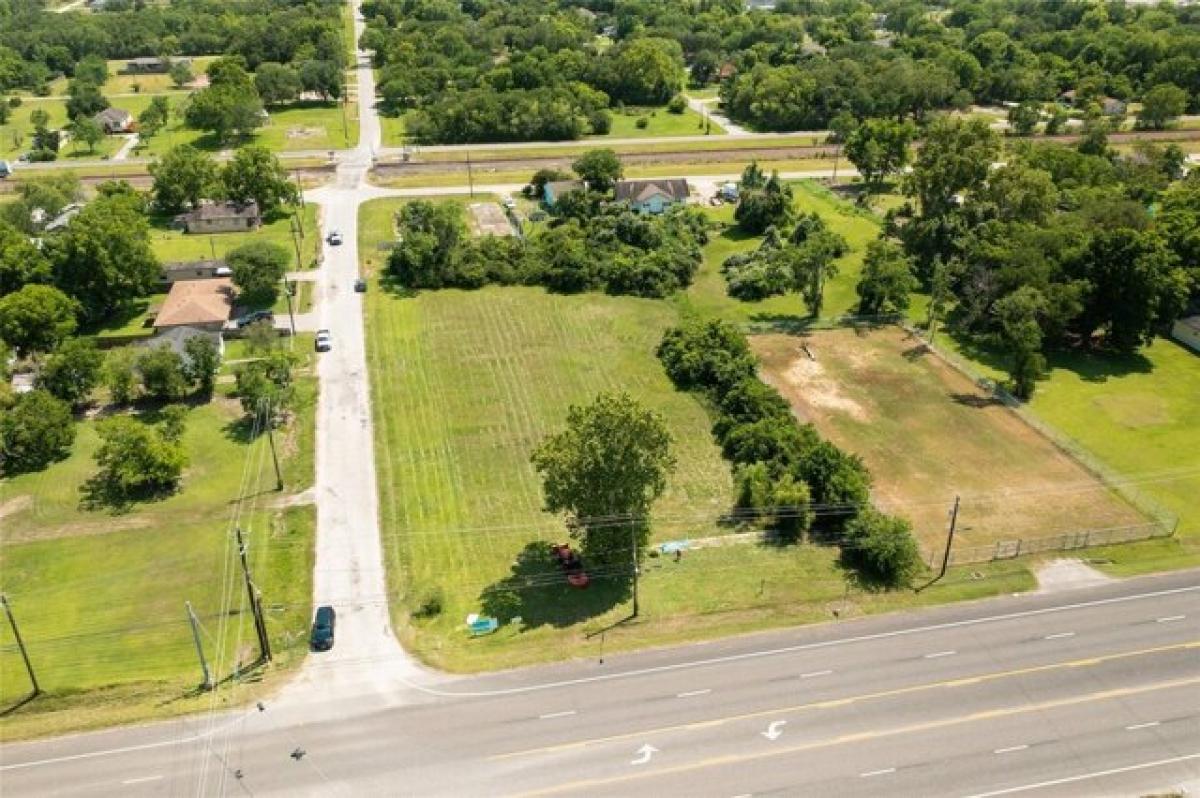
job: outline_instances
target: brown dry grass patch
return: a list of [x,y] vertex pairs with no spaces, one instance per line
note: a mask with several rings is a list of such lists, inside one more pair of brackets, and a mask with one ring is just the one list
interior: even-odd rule
[[825,437],[863,458],[875,478],[873,497],[882,508],[909,518],[926,550],[941,550],[955,494],[962,496],[957,541],[963,547],[1145,523],[1149,521],[1081,465],[1011,412],[896,326],[868,330],[840,329],[795,336],[769,335],[753,337],[750,344],[762,362],[762,376],[783,393],[801,419],[812,422]]

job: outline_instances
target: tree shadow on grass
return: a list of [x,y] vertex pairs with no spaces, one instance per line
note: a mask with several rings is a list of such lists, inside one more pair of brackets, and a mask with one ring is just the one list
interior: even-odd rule
[[242,445],[247,445],[257,440],[265,431],[261,426],[256,424],[250,416],[243,415],[237,419],[226,423],[222,428],[223,433],[229,441]]
[[178,487],[164,488],[149,488],[144,490],[132,491],[124,489],[107,479],[101,474],[95,474],[80,486],[80,508],[89,511],[106,511],[113,515],[120,515],[130,512],[135,505],[162,501],[178,492]]
[[969,393],[958,392],[948,394],[955,403],[964,406],[979,409],[995,406],[1000,406],[1004,404],[997,397],[989,395],[986,396],[975,393]]
[[586,589],[569,586],[562,570],[553,559],[550,543],[535,540],[524,547],[512,565],[510,575],[487,587],[481,593],[482,614],[496,618],[503,626],[519,616],[522,632],[545,626],[568,627],[604,614],[631,597],[631,579],[627,573],[610,573],[612,569],[585,564],[591,580]]

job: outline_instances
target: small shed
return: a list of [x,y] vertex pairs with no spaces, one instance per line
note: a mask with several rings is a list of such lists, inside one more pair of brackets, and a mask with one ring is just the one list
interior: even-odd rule
[[1200,353],[1200,315],[1195,315],[1177,320],[1172,327],[1172,335],[1176,340],[1195,351]]
[[159,281],[161,287],[167,288],[177,282],[231,276],[231,272],[225,261],[217,259],[213,260],[181,261],[167,263],[163,265]]

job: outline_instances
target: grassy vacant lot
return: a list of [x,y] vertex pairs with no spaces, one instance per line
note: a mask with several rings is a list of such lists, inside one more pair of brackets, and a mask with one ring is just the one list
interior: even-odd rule
[[[275,480],[265,437],[250,438],[229,382],[221,381],[214,400],[191,407],[184,440],[190,457],[181,492],[161,500],[136,504],[124,512],[83,507],[80,488],[94,472],[92,454],[98,444],[93,421],[81,422],[71,456],[43,471],[0,481],[0,511],[6,532],[0,544],[0,570],[45,695],[19,709],[0,725],[0,740],[206,709],[213,698],[190,695],[200,676],[182,602],[191,601],[201,622],[207,653],[219,679],[253,659],[253,634],[236,569],[236,553],[230,544],[233,524],[240,524],[250,540],[251,567],[269,605],[268,620],[278,664],[286,666],[303,658],[310,607],[311,548],[315,517],[311,507],[276,508]],[[302,379],[297,417],[278,441],[284,469],[285,494],[305,490],[312,482],[315,379]],[[0,705],[8,707],[19,701],[29,688],[8,627],[0,628]],[[217,698],[217,706],[244,699],[243,687],[233,684]]]
[[256,231],[212,234],[188,234],[170,227],[170,218],[155,219],[151,231],[152,248],[162,263],[221,258],[229,251],[252,241],[270,241],[287,248],[291,261],[290,270],[302,270],[314,268],[322,248],[317,223],[317,206],[308,203],[299,214],[304,234],[300,246],[302,261],[297,263],[292,232],[293,224],[290,216],[281,216],[265,224]]
[[[265,125],[257,130],[246,143],[261,144],[277,152],[304,150],[345,149],[356,145],[358,137],[358,115],[356,103],[347,103],[344,108],[339,103],[298,102],[289,107],[269,109],[269,117]],[[146,155],[159,155],[178,145],[187,144],[209,151],[218,151],[231,146],[215,139],[207,133],[187,127],[181,118],[174,115],[167,126],[149,141],[139,154]],[[172,109],[176,111],[183,100],[172,98]],[[148,105],[148,98],[138,98],[144,100]]]
[[[127,74],[123,72],[128,59],[108,60],[109,77],[102,88],[102,93],[109,97],[126,94],[158,94],[178,91],[168,74]],[[207,67],[217,56],[190,57],[190,68],[194,75],[201,75]],[[66,95],[68,86],[68,79],[64,77],[50,83],[50,94],[54,96]]]
[[[12,160],[31,149],[34,129],[29,115],[36,110],[45,110],[49,116],[48,126],[52,129],[60,128],[67,124],[65,100],[57,99],[23,98],[22,104],[18,108],[13,108],[8,122],[0,126],[0,159]],[[97,144],[95,152],[90,151],[87,146],[71,141],[61,148],[59,158],[72,160],[81,159],[88,160],[112,156],[126,140],[118,136],[107,136],[103,141]],[[116,106],[133,111],[133,104],[120,100]],[[145,107],[149,99],[135,98]]]
[[939,551],[944,542],[950,506],[956,493],[962,496],[956,545],[963,549],[1004,540],[1045,537],[1079,531],[1139,525],[1148,521],[1068,456],[957,372],[926,351],[921,342],[896,326],[866,330],[842,329],[813,332],[800,337],[776,334],[753,337],[752,345],[762,361],[764,377],[784,393],[800,417],[815,424],[824,436],[864,459],[875,478],[874,498],[883,508],[909,518],[926,551]]
[[[1111,570],[1121,574],[1200,564],[1200,441],[1200,357],[1178,343],[1160,338],[1134,356],[1117,357],[1080,353],[1052,353],[1048,377],[1039,384],[1028,410],[1064,434],[1127,484],[1125,489],[1138,492],[1179,518],[1178,529],[1174,540],[1107,548],[1096,555],[1113,560]],[[963,340],[944,336],[938,343],[965,358],[980,374],[1003,380],[1002,362],[992,353]]]
[[[612,127],[609,133],[603,136],[589,136],[588,141],[601,142],[607,138],[650,138],[672,136],[685,136],[700,135],[704,133],[702,118],[688,107],[682,114],[671,114],[664,108],[642,108],[628,107],[622,110],[612,112]],[[723,135],[725,130],[714,122],[711,131],[713,135]],[[638,118],[645,118],[649,121],[645,128],[636,127]]]
[[[691,310],[703,316],[719,316],[748,325],[801,324],[807,319],[807,311],[798,295],[790,294],[769,298],[760,302],[746,302],[728,296],[720,266],[731,254],[756,248],[761,237],[747,235],[737,228],[733,220],[734,206],[726,205],[709,211],[709,216],[725,228],[713,234],[704,254],[704,262],[692,286],[678,300]],[[850,251],[837,262],[839,273],[826,284],[824,316],[836,316],[852,313],[858,300],[855,290],[867,244],[878,235],[878,224],[870,214],[855,209],[815,182],[802,181],[793,183],[796,212],[818,212],[832,229],[845,237],[850,245]]]
[[[708,416],[693,396],[673,390],[653,353],[663,328],[679,318],[672,303],[596,295],[554,296],[532,288],[490,288],[475,292],[445,291],[406,296],[390,292],[378,279],[385,257],[378,244],[392,239],[391,218],[401,201],[381,200],[363,206],[359,244],[364,272],[373,278],[366,311],[374,402],[383,535],[396,623],[407,645],[426,661],[455,671],[492,668],[595,653],[600,639],[587,636],[627,616],[628,584],[600,577],[586,592],[566,589],[544,559],[544,543],[564,538],[561,521],[541,511],[540,484],[527,458],[545,432],[561,427],[568,404],[589,400],[599,390],[621,388],[663,413],[674,435],[680,466],[656,511],[655,540],[717,538],[731,531],[718,521],[731,502],[729,469],[711,441]],[[697,549],[679,563],[650,558],[642,584],[643,617],[606,633],[608,650],[706,637],[770,625],[829,618],[834,607],[844,614],[878,611],[904,604],[993,594],[1028,587],[1029,575],[1021,566],[984,569],[989,578],[973,582],[957,574],[940,590],[919,597],[848,594],[831,550],[809,546],[781,549],[744,544]],[[469,639],[462,626],[467,613],[481,611],[520,620],[487,638]],[[433,617],[413,618],[413,611],[436,598],[442,607]]]

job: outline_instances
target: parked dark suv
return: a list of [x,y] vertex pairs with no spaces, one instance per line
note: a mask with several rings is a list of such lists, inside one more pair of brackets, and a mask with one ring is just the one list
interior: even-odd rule
[[331,649],[334,644],[336,617],[335,611],[331,606],[325,605],[317,609],[311,633],[311,646],[314,651],[325,651]]

